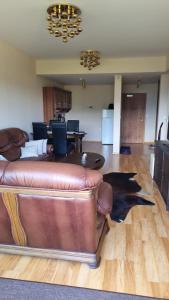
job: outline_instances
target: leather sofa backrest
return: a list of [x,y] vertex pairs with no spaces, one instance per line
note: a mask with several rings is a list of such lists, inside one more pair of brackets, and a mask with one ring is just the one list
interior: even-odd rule
[[7,166],[9,163],[10,162],[4,161],[0,161],[0,185],[4,183],[1,182],[3,182],[3,178],[5,173],[5,170]]
[[46,162],[34,161],[18,161],[16,162],[11,162],[6,165],[6,168],[3,176],[3,180],[1,180],[1,184],[11,186],[15,186],[35,188],[49,189],[68,190],[85,190],[94,188],[98,186],[102,181],[102,177],[101,173],[95,170],[90,170],[78,165],[63,163]]
[[0,154],[4,156],[7,160],[12,161],[14,161],[20,158],[21,152],[20,148],[23,146],[24,146],[25,142],[29,140],[28,136],[26,132],[18,128],[8,128],[0,130]]

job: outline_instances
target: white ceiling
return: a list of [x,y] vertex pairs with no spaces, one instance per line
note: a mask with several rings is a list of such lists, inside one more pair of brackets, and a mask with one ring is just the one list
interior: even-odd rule
[[[95,49],[100,51],[102,57],[120,57],[131,56],[154,55],[161,55],[169,53],[169,0],[107,0],[103,1],[99,0],[69,0],[69,2],[80,7],[82,12],[82,23],[83,31],[79,36],[72,39],[66,44],[56,38],[50,36],[47,30],[46,11],[48,6],[58,1],[44,0],[6,0],[1,2],[0,15],[0,39],[3,39],[16,47],[23,50],[27,53],[36,58],[78,58],[81,50],[90,49]],[[61,0],[62,3],[68,2],[67,1]]]

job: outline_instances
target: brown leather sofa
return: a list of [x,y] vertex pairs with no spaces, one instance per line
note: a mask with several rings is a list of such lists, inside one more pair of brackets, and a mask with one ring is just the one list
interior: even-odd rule
[[[12,161],[14,161],[20,159],[21,153],[21,147],[24,147],[26,141],[30,141],[29,140],[28,134],[24,131],[18,128],[6,128],[1,130],[0,131],[0,154],[4,156],[7,160]],[[53,156],[53,151],[52,147],[48,144],[48,152],[46,155],[42,155],[38,157],[27,158],[22,160],[52,160]]]
[[20,161],[12,162],[0,161],[0,252],[24,255],[28,255],[84,262],[88,264],[92,267],[98,267],[100,260],[100,252],[105,235],[109,229],[106,215],[112,210],[112,187],[107,183],[103,182],[102,176],[99,171],[87,169],[77,165],[51,162],[27,161]]

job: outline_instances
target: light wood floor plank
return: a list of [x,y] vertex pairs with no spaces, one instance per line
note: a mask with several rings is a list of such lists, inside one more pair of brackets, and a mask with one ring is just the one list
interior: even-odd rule
[[132,155],[112,155],[112,146],[102,146],[98,143],[85,143],[84,147],[84,151],[98,152],[104,155],[106,159],[105,164],[101,170],[102,173],[115,172],[137,172],[136,179],[142,187],[145,192],[144,198],[154,202],[156,206],[136,206],[131,209],[124,223],[119,223],[113,222],[109,218],[110,230],[106,237],[102,251],[102,259],[100,267],[95,270],[89,269],[88,265],[72,262],[68,262],[38,258],[0,254],[0,277],[22,279],[81,287],[92,288],[100,290],[114,291],[169,299],[169,212],[166,211],[164,202],[156,186],[151,177],[148,169],[149,157],[150,152],[148,146],[138,145],[133,145],[132,150]]

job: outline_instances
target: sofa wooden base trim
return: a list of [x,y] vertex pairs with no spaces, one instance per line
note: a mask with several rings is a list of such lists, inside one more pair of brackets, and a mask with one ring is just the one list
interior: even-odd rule
[[19,211],[18,198],[17,200],[16,194],[14,194],[7,192],[3,192],[2,195],[3,202],[7,210],[11,224],[11,228],[12,236],[17,246],[26,246],[27,244],[27,240],[25,232],[20,220]]
[[109,231],[109,227],[106,219],[104,226],[100,240],[98,246],[96,253],[75,252],[59,250],[49,249],[36,248],[26,247],[11,245],[0,244],[0,253],[11,254],[20,255],[24,255],[40,257],[47,258],[55,259],[59,259],[73,261],[84,263],[86,263],[92,268],[96,268],[99,266],[100,262],[100,253],[105,234]]

